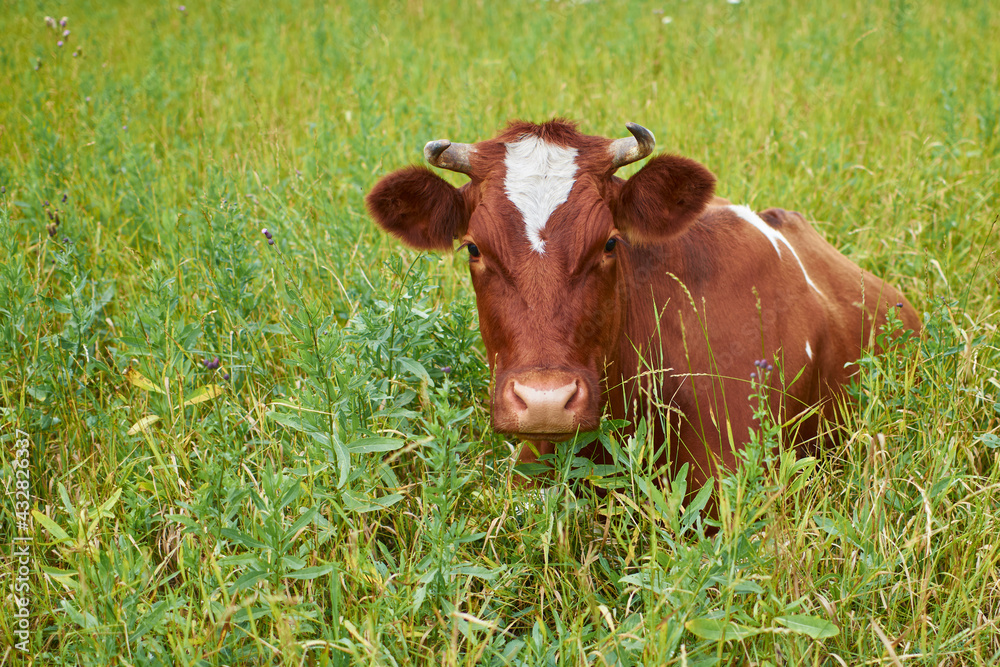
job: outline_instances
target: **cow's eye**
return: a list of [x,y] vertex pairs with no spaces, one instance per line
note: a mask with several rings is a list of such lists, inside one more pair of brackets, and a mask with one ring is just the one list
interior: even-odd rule
[[617,243],[617,238],[612,238],[607,241],[604,249],[606,253],[610,253],[614,251]]
[[480,257],[480,252],[478,248],[475,244],[469,243],[466,247],[469,254],[471,258],[476,258]]

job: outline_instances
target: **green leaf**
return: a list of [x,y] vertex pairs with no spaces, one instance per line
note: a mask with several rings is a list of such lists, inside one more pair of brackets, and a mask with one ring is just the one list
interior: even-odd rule
[[37,510],[32,510],[32,517],[39,523],[59,542],[71,542],[72,540],[68,534],[53,520],[43,513]]
[[689,620],[685,625],[686,629],[699,638],[715,641],[721,641],[742,640],[761,633],[762,629],[743,626],[730,621],[702,618]]
[[99,507],[98,514],[103,517],[111,516],[111,510],[119,500],[123,490],[120,487],[115,489],[110,498],[109,498]]
[[300,569],[292,573],[285,574],[283,578],[303,580],[311,580],[329,573],[333,570],[333,565],[324,565],[322,566],[314,566]]
[[[980,442],[990,449],[995,449],[1000,448],[1000,437],[993,434],[983,434],[976,437],[975,440]],[[996,406],[1000,406],[999,402]],[[997,412],[1000,412],[999,408]]]
[[248,548],[265,549],[270,548],[266,544],[246,534],[231,528],[222,528],[221,535],[232,541],[239,543]]
[[425,367],[418,362],[408,358],[399,358],[398,361],[399,365],[417,377],[420,381],[432,386],[434,386]]
[[789,615],[791,616],[775,617],[776,621],[796,633],[804,634],[814,639],[821,639],[838,636],[839,632],[839,628],[833,623],[827,620],[812,616],[804,615]]
[[375,452],[395,451],[404,445],[404,441],[398,438],[378,437],[355,440],[347,445],[348,452],[360,454]]
[[230,590],[230,595],[242,590],[248,589],[267,576],[267,572],[263,570],[250,570],[242,576],[235,582]]
[[370,498],[362,494],[349,490],[345,490],[342,495],[344,502],[345,508],[353,512],[362,513],[385,509],[399,501],[404,497],[400,494],[396,493],[392,494],[388,494],[379,498]]
[[287,413],[283,413],[272,410],[268,410],[265,414],[266,417],[288,428],[298,432],[312,433],[318,431],[315,427],[303,421],[299,416]]

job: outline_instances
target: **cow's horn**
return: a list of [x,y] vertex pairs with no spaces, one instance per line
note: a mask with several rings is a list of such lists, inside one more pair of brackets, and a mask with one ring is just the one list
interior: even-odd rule
[[471,175],[470,153],[475,150],[471,144],[453,143],[447,140],[435,140],[427,143],[424,148],[424,154],[427,161],[432,165],[437,167]]
[[629,122],[625,125],[633,137],[617,139],[612,142],[609,149],[612,155],[613,170],[642,159],[650,155],[655,147],[655,138],[649,130],[637,124]]

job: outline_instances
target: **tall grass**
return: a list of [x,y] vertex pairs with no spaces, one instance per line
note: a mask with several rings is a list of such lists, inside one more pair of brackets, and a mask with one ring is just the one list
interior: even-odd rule
[[[370,3],[7,3],[0,17],[0,477],[4,483],[2,664],[358,664],[992,664],[1000,660],[1000,468],[1000,353],[997,348],[1000,208],[1000,15],[989,0],[946,3],[590,2],[409,2]],[[491,136],[511,118],[576,118],[585,132],[615,137],[633,120],[655,131],[661,149],[696,157],[718,174],[720,194],[758,208],[775,205],[800,210],[848,257],[899,285],[924,314],[925,334],[887,357],[866,359],[840,449],[805,461],[774,448],[778,430],[766,417],[740,469],[722,482],[720,524],[713,530],[698,501],[685,508],[682,484],[653,485],[643,424],[627,439],[609,422],[599,435],[618,465],[598,470],[561,449],[540,493],[517,483],[508,443],[488,429],[487,375],[469,282],[460,259],[415,254],[376,232],[363,210],[362,196],[382,174],[420,159],[422,143],[439,137],[468,142]],[[21,434],[30,441],[30,512],[16,504]],[[27,593],[17,593],[19,538],[31,545]],[[28,601],[28,640],[19,637],[22,594]]]

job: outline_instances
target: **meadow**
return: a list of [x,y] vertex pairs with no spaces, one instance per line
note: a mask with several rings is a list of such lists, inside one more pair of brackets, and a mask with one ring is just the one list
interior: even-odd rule
[[[706,0],[271,2],[9,2],[0,11],[0,579],[0,665],[986,665],[1000,662],[1000,222],[1000,13],[992,0],[791,2]],[[657,486],[643,424],[632,435],[607,422],[598,435],[619,462],[598,470],[561,449],[541,492],[517,482],[509,442],[489,429],[487,370],[464,256],[418,254],[380,233],[367,217],[362,197],[388,171],[421,161],[424,142],[442,138],[468,142],[491,137],[511,119],[544,120],[571,117],[585,133],[624,137],[629,120],[654,131],[658,149],[697,158],[718,176],[718,194],[758,209],[779,206],[803,212],[850,259],[899,286],[924,316],[924,334],[884,357],[865,358],[840,446],[818,458],[794,460],[766,415],[742,466],[721,481],[719,520],[684,502],[683,484]]]

